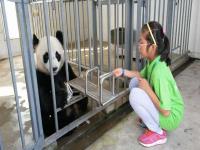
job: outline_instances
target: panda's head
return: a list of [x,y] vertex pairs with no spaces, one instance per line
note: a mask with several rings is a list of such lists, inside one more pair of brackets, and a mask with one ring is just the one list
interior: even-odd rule
[[[43,37],[40,39],[37,38],[36,35],[33,35],[33,46],[35,51],[36,57],[36,68],[40,71],[44,73],[49,75],[50,73],[50,56],[48,51],[47,38],[48,37]],[[51,49],[52,63],[53,75],[56,75],[62,67],[64,63],[64,50],[62,46],[63,42],[62,32],[58,31],[56,33],[56,37],[50,36],[49,41]]]

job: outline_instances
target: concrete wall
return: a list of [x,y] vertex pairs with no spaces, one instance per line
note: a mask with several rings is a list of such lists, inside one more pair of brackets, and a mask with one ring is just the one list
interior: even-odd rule
[[[6,0],[5,3],[5,7],[7,18],[9,34],[10,39],[11,39],[10,43],[11,43],[12,52],[13,56],[21,55],[20,54],[21,52],[19,36],[19,32],[17,22],[16,11],[15,6],[13,2],[10,2]],[[7,44],[6,46],[4,31],[3,18],[2,13],[1,13],[0,12],[0,55],[0,60],[8,57],[7,48]],[[1,12],[1,9],[0,7],[0,11]]]

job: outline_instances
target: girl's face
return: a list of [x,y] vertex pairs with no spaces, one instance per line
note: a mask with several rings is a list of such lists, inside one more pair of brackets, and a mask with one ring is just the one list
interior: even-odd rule
[[139,49],[140,55],[141,53],[142,58],[146,58],[150,60],[151,60],[155,57],[156,53],[156,48],[154,44],[149,44],[145,38],[146,37],[145,33],[141,33],[140,36],[139,42],[138,43]]

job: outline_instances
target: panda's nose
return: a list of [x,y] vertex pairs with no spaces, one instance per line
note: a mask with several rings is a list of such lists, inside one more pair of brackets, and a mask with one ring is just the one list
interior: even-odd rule
[[53,68],[54,73],[57,69],[57,67],[53,67]]

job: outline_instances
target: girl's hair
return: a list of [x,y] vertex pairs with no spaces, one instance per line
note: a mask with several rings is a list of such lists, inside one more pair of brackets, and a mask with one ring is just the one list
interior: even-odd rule
[[[147,33],[146,38],[147,42],[150,44],[156,44],[157,46],[157,54],[161,56],[161,61],[165,61],[168,66],[171,64],[171,59],[169,57],[170,49],[170,45],[168,37],[164,34],[162,26],[157,22],[155,21],[151,21],[150,23],[149,21],[148,25],[147,24],[144,24],[142,28],[142,33]],[[152,34],[153,36],[152,38],[150,31],[151,29]],[[148,26],[149,24],[149,27],[148,29]],[[154,41],[155,38],[155,43]],[[149,31],[149,29],[150,28],[150,29]]]

